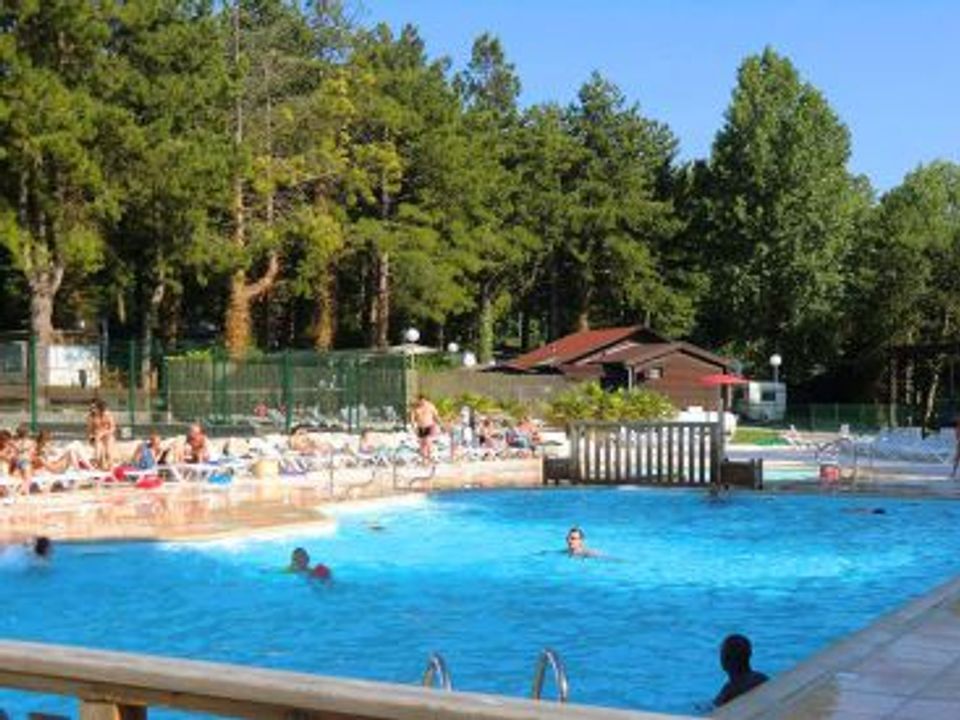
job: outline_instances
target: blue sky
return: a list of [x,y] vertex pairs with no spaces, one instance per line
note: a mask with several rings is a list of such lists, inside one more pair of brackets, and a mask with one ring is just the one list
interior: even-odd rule
[[549,100],[569,103],[594,68],[619,86],[630,102],[638,102],[645,115],[668,123],[681,142],[681,158],[706,157],[729,101],[740,60],[769,44],[792,60],[804,78],[820,89],[853,134],[851,170],[868,176],[876,189],[884,191],[898,184],[907,172],[936,158],[960,162],[960,55],[960,3],[955,0],[871,0],[795,1],[783,0],[537,0],[362,0],[361,21],[368,25],[381,20],[396,28],[406,21],[418,25],[432,57],[448,55],[458,69],[467,61],[473,39],[486,30],[500,38],[523,83],[523,105]]

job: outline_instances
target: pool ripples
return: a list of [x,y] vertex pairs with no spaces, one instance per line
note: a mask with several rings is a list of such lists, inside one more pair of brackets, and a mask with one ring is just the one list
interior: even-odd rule
[[[629,492],[601,490],[456,492],[400,507],[352,507],[338,514],[336,527],[273,538],[210,543],[122,544],[61,547],[49,572],[0,571],[10,589],[0,628],[3,636],[182,656],[406,683],[417,683],[431,651],[445,655],[458,689],[527,695],[538,652],[547,645],[559,650],[568,668],[574,701],[687,713],[715,694],[723,680],[716,658],[718,642],[730,631],[746,632],[755,642],[757,666],[773,674],[958,572],[960,540],[954,532],[960,513],[953,503],[740,494],[714,504],[698,492],[641,489]],[[330,586],[284,572],[292,548],[299,545],[334,570]],[[574,559],[562,553],[565,531],[574,524],[585,528],[588,546],[601,550],[604,558]]]

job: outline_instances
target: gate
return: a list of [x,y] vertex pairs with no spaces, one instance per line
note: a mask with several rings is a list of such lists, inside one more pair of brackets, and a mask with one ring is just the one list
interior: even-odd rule
[[575,422],[570,425],[570,460],[568,468],[573,483],[697,485],[718,482],[720,462],[723,455],[723,433],[720,424],[704,422],[648,422],[628,423],[606,422]]

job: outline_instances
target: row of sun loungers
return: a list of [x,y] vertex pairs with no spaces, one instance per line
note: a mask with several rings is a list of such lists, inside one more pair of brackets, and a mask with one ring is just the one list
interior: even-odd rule
[[[125,485],[152,488],[161,483],[194,484],[229,484],[234,478],[258,476],[266,465],[269,474],[294,477],[328,474],[340,468],[397,468],[407,466],[430,466],[435,462],[492,460],[532,455],[532,451],[512,448],[505,444],[495,447],[452,447],[449,436],[440,436],[434,443],[432,460],[428,461],[421,456],[416,439],[405,434],[394,434],[383,438],[389,441],[374,448],[357,449],[355,437],[345,434],[311,434],[317,445],[312,451],[296,452],[289,447],[289,437],[285,435],[270,435],[249,440],[232,440],[212,442],[212,447],[219,452],[210,462],[161,464],[147,470],[121,464],[121,470],[73,469],[60,473],[37,471],[31,479],[33,492],[57,492]],[[15,496],[21,490],[22,478],[0,474],[0,494],[7,498]],[[126,457],[128,448],[124,447],[121,456]]]
[[956,442],[952,430],[926,434],[918,427],[888,428],[875,435],[854,435],[846,428],[842,428],[838,437],[819,441],[805,438],[793,428],[781,436],[794,448],[812,453],[818,462],[833,461],[851,454],[868,461],[881,460],[935,464],[948,464],[952,462],[956,451]]

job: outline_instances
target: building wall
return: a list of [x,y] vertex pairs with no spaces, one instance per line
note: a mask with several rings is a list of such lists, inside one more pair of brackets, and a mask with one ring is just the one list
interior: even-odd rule
[[[701,378],[707,375],[724,372],[725,368],[681,352],[676,352],[637,367],[637,386],[646,388],[660,392],[669,397],[674,404],[681,409],[692,405],[704,407],[708,409],[715,408],[720,396],[721,388],[704,386],[701,382]],[[648,379],[640,382],[640,374],[654,368],[662,368],[662,375],[660,379]]]

